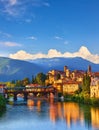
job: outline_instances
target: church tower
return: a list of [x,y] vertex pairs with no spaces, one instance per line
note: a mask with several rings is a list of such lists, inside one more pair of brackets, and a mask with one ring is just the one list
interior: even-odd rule
[[69,68],[66,66],[64,66],[64,71],[66,74],[66,70]]
[[87,73],[88,72],[89,75],[92,71],[90,64],[88,67]]

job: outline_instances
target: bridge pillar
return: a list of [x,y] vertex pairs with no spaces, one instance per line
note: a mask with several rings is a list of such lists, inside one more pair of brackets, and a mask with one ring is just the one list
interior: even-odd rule
[[8,94],[5,93],[4,95],[5,99],[8,99],[8,97],[9,99]]
[[24,93],[24,100],[25,102],[28,98],[28,93]]
[[14,94],[14,101],[17,101],[17,94]]

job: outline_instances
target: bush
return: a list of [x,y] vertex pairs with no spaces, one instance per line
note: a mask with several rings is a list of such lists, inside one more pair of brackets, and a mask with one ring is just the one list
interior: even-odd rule
[[99,106],[99,98],[95,99],[97,98],[91,98],[91,104],[95,106]]
[[61,97],[62,95],[62,93],[60,91],[58,94],[58,97]]
[[84,104],[92,104],[91,101],[91,99],[89,98],[84,98]]
[[4,111],[6,108],[6,103],[5,99],[1,94],[0,97],[0,112]]

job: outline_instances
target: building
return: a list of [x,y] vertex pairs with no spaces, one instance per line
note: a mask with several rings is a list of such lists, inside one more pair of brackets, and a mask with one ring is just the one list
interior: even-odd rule
[[0,84],[0,94],[4,94],[4,92],[5,84]]
[[79,90],[79,83],[75,81],[67,81],[69,82],[65,82],[63,85],[63,95],[68,94],[72,94]]
[[68,94],[72,94],[75,93],[78,89],[79,91],[80,83],[75,81],[69,80],[68,81],[64,80],[58,80],[58,82],[55,82],[53,86],[55,87],[58,92],[58,93],[62,93],[63,95]]
[[90,91],[90,97],[93,98],[99,98],[99,78],[95,77],[93,77],[91,78]]

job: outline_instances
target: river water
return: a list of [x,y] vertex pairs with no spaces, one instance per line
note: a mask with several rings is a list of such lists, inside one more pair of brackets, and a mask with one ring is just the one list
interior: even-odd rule
[[10,105],[7,105],[7,110],[0,118],[0,130],[99,130],[99,108],[92,107],[84,105],[80,105],[76,103],[72,102],[58,102],[50,101],[52,102],[42,101],[36,101],[28,100],[26,104],[16,104],[10,103]]

